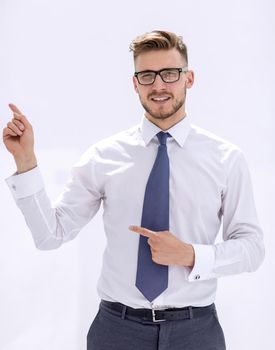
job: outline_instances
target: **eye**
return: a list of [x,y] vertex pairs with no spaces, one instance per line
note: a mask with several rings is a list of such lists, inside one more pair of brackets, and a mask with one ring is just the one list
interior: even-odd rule
[[145,72],[143,73],[142,73],[139,75],[141,79],[152,79],[153,76],[154,78],[154,73],[152,72]]
[[167,79],[173,79],[177,77],[178,75],[178,71],[174,70],[166,70],[162,72],[162,76]]

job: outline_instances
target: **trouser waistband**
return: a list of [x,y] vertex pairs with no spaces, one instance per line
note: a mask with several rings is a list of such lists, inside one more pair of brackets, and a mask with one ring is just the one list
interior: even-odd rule
[[215,305],[214,303],[210,305],[202,307],[192,307],[192,306],[180,308],[170,308],[162,310],[141,308],[136,309],[120,303],[116,302],[112,302],[104,300],[101,300],[100,307],[104,309],[110,310],[118,316],[121,316],[122,319],[127,318],[133,318],[138,319],[142,322],[160,322],[178,320],[190,319],[194,318],[201,317],[212,312],[216,312]]

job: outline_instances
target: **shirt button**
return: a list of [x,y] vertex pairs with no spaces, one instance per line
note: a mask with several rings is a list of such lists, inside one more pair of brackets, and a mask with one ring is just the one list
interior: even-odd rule
[[11,186],[14,191],[16,191],[16,185],[12,184],[12,186]]
[[199,280],[200,279],[200,275],[198,274],[194,276],[195,281],[196,280]]

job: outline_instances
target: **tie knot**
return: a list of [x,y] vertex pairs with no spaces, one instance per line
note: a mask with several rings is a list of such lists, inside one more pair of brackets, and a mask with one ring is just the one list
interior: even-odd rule
[[161,145],[166,145],[167,138],[172,136],[168,133],[162,131],[158,133],[157,136],[159,141]]

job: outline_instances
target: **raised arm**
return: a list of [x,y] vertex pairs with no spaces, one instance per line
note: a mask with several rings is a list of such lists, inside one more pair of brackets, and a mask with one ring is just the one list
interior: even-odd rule
[[15,105],[11,104],[9,106],[13,112],[13,117],[11,121],[7,123],[7,127],[3,131],[3,140],[6,147],[13,156],[17,166],[17,173],[5,179],[11,191],[17,205],[20,209],[32,234],[34,242],[37,248],[43,250],[48,250],[57,248],[67,241],[72,240],[96,213],[100,206],[102,194],[97,184],[94,166],[95,164],[92,160],[89,151],[87,156],[82,157],[80,161],[74,166],[71,172],[71,177],[57,201],[52,204],[45,190],[43,180],[36,159],[34,151],[34,138],[32,126],[26,118]]

